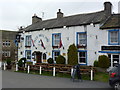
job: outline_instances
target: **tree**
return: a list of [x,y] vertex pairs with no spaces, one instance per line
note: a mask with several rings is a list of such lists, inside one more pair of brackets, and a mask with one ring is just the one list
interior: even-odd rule
[[77,46],[76,48],[75,44],[73,44],[69,46],[68,52],[67,56],[68,54],[68,64],[73,65],[79,64],[78,63],[78,57]]
[[108,68],[110,64],[109,58],[105,55],[100,55],[98,59],[98,66],[102,68]]

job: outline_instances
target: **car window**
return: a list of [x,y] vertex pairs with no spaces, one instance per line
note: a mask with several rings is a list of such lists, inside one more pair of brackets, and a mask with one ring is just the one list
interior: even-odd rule
[[113,67],[111,70],[112,73],[117,72],[118,72],[118,67]]

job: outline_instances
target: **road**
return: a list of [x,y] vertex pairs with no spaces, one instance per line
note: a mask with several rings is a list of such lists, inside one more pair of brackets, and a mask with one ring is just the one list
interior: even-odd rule
[[36,75],[23,73],[8,71],[2,71],[2,88],[110,88],[109,84],[107,83],[92,81],[86,81],[86,80],[82,82],[73,82],[68,78],[63,78],[50,76],[46,76]]

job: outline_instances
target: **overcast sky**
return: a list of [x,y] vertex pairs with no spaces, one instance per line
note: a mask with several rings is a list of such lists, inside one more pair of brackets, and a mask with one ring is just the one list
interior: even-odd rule
[[[110,1],[113,5],[113,11],[114,13],[118,13],[118,4],[119,0],[0,0],[0,29],[3,30],[13,30],[17,31],[20,26],[24,26],[25,27],[31,24],[32,16],[35,14],[40,17],[43,17],[43,20],[54,18],[56,18],[56,12],[59,10],[57,9],[61,9],[64,14],[64,16],[67,16],[77,14],[88,13],[103,10],[104,8],[103,3],[106,1]],[[42,14],[44,11],[44,15]]]

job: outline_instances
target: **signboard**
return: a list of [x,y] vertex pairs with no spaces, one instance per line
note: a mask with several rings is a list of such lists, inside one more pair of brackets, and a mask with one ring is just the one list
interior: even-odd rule
[[101,50],[120,50],[120,46],[103,46],[102,45]]

